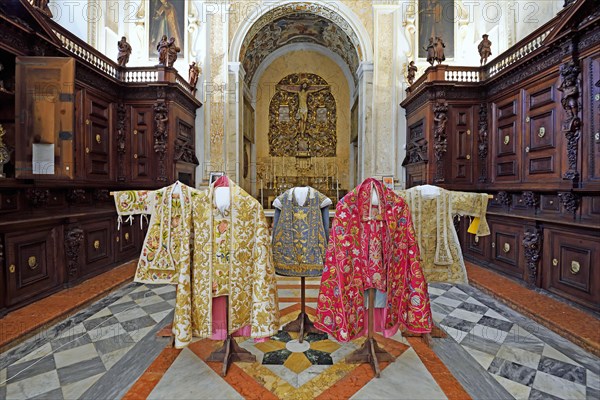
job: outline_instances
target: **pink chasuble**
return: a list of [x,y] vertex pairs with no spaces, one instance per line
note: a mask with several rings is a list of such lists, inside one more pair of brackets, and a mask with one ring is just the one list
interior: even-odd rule
[[[315,327],[330,334],[338,341],[346,342],[364,334],[367,321],[367,311],[364,305],[364,290],[375,288],[387,294],[387,302],[384,309],[375,309],[375,327],[388,337],[396,333],[399,327],[413,333],[429,333],[433,327],[427,286],[419,261],[419,251],[408,207],[403,199],[387,188],[378,180],[369,178],[349,193],[338,203],[331,230],[324,266],[317,306],[317,319]],[[376,189],[379,201],[378,212],[373,212],[371,191]]]

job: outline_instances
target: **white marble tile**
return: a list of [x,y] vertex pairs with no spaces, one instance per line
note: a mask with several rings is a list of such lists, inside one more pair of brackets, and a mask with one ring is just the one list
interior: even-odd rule
[[306,369],[299,374],[298,373],[297,382],[298,387],[300,387],[307,383],[314,378],[318,376],[322,373],[327,369],[331,367],[330,365],[312,365]]
[[159,312],[152,314],[149,316],[157,322],[159,322],[163,320],[171,311],[172,310],[166,310],[164,311]]
[[247,350],[256,356],[256,361],[258,364],[262,364],[263,356],[264,358],[264,353],[257,348],[254,344],[254,339],[249,339],[240,343],[239,342],[240,348],[241,347]]
[[475,325],[470,333],[488,340],[498,343],[503,343],[509,333],[495,328],[482,325]]
[[135,300],[135,303],[139,305],[140,307],[147,306],[153,304],[159,303],[165,301],[159,296],[151,296],[147,297],[143,297],[139,299]]
[[528,400],[530,393],[531,389],[532,388],[502,377],[494,374],[491,375],[512,395],[513,395],[516,400]]
[[283,365],[263,365],[270,370],[276,375],[287,382],[294,387],[298,389],[298,374],[292,371]]
[[337,350],[331,353],[331,357],[334,364],[335,364],[343,360],[350,354],[357,349],[358,349],[358,345],[354,343],[346,343],[341,345],[341,347]]
[[151,326],[149,327],[136,329],[132,331],[129,332],[129,336],[131,337],[134,342],[137,342],[147,335],[149,331],[151,331],[154,327],[155,326]]
[[115,365],[133,346],[133,345],[105,354],[99,355],[107,371]]
[[82,322],[73,326],[61,332],[56,338],[57,339],[62,339],[67,338],[75,340],[76,339],[86,333],[86,329]]
[[509,320],[500,314],[495,311],[491,309],[488,309],[484,315],[501,320],[510,322]]
[[409,399],[413,400],[422,399],[447,399],[447,398],[413,349],[411,348],[407,350],[391,364],[387,368],[382,371],[380,379],[373,379],[351,397],[353,399]]
[[95,383],[104,374],[98,374],[87,378],[62,387],[61,388],[63,395],[65,400],[79,399],[81,395]]
[[281,302],[280,300],[279,305],[279,309],[282,310],[283,310],[296,304],[298,303],[292,302]]
[[403,344],[410,346],[410,345],[406,338],[402,336],[402,333],[399,329],[398,332],[389,338],[390,339],[394,340]]
[[429,286],[428,289],[429,294],[434,295],[440,296],[446,292],[446,290],[441,289],[433,287],[434,286]]
[[564,379],[547,374],[541,371],[537,371],[532,387],[539,390],[564,399],[575,400],[582,400],[586,399],[586,387]]
[[[52,353],[52,348],[50,344],[51,343],[47,343],[42,346],[36,349],[24,357],[20,358],[17,363],[20,363],[30,361],[46,356]],[[1,378],[0,382],[2,382]]]
[[123,327],[118,323],[114,323],[109,325],[108,321],[106,324],[102,325],[95,329],[88,331],[88,335],[93,342],[95,342],[127,333]]
[[7,379],[7,372],[6,368],[1,370],[0,371],[0,387],[4,386],[8,383],[6,381]]
[[458,318],[471,322],[478,322],[482,317],[482,315],[465,310],[461,309],[455,309],[448,315]]
[[494,360],[495,356],[492,355],[472,348],[467,346],[462,347],[486,370],[488,369],[493,360]]
[[236,391],[221,377],[210,368],[190,350],[185,347],[181,352],[148,397],[148,399],[228,399],[242,399],[242,396]]
[[315,302],[306,302],[306,306],[315,309],[317,308],[317,303]]
[[467,337],[468,333],[464,331],[455,329],[451,327],[447,326],[441,326],[442,329],[449,335],[458,343],[461,343],[462,340]]
[[57,369],[82,361],[88,360],[99,356],[93,344],[89,342],[88,344],[67,350],[60,352],[54,354],[55,363]]
[[6,394],[7,399],[28,399],[59,388],[60,386],[57,370],[53,370],[48,372],[47,372],[28,379],[24,379],[7,385]]
[[141,308],[136,306],[132,306],[132,308],[128,309],[125,310],[114,315],[117,319],[118,320],[122,322],[127,321],[141,317],[145,316],[148,314]]
[[111,306],[124,303],[130,302],[133,300],[127,295],[126,295],[117,300],[111,304],[109,305]]
[[447,314],[443,314],[436,311],[432,309],[432,317],[434,321],[439,323],[440,322],[447,316]]
[[[600,376],[596,374],[589,370],[587,370],[586,382],[587,386],[600,391]],[[2,379],[0,379],[1,383]]]
[[86,321],[89,320],[94,320],[94,319],[110,315],[112,315],[112,313],[108,307],[105,307],[93,315],[86,319]]
[[147,286],[154,292],[157,294],[162,294],[169,293],[175,291],[176,287],[176,285],[168,285],[161,287],[156,288],[151,285]]
[[465,302],[472,304],[481,306],[486,307],[488,306],[486,306],[474,298],[473,297],[469,297]]
[[536,370],[538,369],[540,358],[541,360],[541,355],[539,354],[520,349],[505,345],[502,345],[500,349],[496,356],[512,362],[532,368]]
[[458,294],[468,296],[468,295],[457,287],[455,286],[454,286],[448,290],[449,292]]
[[152,286],[144,284],[143,284],[131,291],[130,293],[136,293],[143,292],[147,290]]
[[572,365],[578,366],[582,366],[581,365],[572,359],[545,343],[544,348],[542,354],[544,356],[568,363]]
[[453,308],[455,308],[459,306],[463,302],[441,296],[434,299],[433,302],[436,303],[447,305]]

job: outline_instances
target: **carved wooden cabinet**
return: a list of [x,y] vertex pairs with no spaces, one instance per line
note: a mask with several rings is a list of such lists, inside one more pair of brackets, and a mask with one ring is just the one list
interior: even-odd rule
[[0,62],[4,68],[2,75],[3,88],[0,92],[0,123],[6,131],[3,141],[11,157],[0,180],[0,315],[65,287],[73,285],[137,257],[141,249],[145,231],[140,228],[140,219],[134,218],[135,225],[123,224],[117,231],[117,217],[110,191],[132,189],[153,189],[167,186],[182,176],[190,186],[195,186],[195,171],[198,161],[195,155],[195,116],[201,104],[195,97],[189,84],[172,68],[154,66],[150,67],[122,68],[31,6],[26,0],[4,3],[0,19]]
[[410,88],[401,106],[407,110],[407,156],[404,162],[407,185],[434,184],[452,190],[485,192],[495,196],[487,207],[491,236],[476,239],[461,225],[460,237],[465,258],[471,261],[550,292],[597,311],[600,303],[600,265],[597,261],[600,243],[600,49],[600,13],[592,0],[571,2],[557,16],[484,66],[478,68],[441,65],[430,67]]

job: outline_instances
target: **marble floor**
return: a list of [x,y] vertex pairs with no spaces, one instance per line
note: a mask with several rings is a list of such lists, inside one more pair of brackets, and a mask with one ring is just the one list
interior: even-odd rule
[[[263,343],[240,339],[239,344],[257,356],[256,363],[234,363],[224,378],[220,376],[220,364],[206,361],[209,354],[221,344],[208,340],[197,340],[184,350],[169,348],[169,340],[156,334],[171,322],[175,292],[172,286],[152,286],[130,283],[0,355],[0,399],[132,399],[197,398],[208,399],[268,398],[305,399],[319,398],[392,399],[596,399],[600,398],[600,359],[475,288],[467,285],[431,284],[430,291],[434,321],[448,336],[433,339],[429,348],[419,337],[377,337],[379,344],[397,358],[393,363],[382,363],[382,377],[376,380],[369,365],[344,363],[345,356],[361,345],[363,338],[343,345],[324,335],[313,334],[301,345],[294,334],[281,333]],[[280,278],[278,284],[283,323],[296,319],[299,311],[299,283],[297,278]],[[318,291],[318,280],[307,280],[308,313],[313,314]]]

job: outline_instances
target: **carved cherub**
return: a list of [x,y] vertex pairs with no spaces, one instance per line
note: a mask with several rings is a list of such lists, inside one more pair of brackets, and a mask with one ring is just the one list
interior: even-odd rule
[[124,35],[120,41],[118,41],[118,50],[119,48],[118,57],[118,62],[119,66],[124,67],[125,67],[129,60],[129,58],[132,52],[132,49],[125,36]]
[[411,61],[408,66],[407,80],[409,84],[409,85],[413,85],[415,76],[418,69],[414,64],[414,61]]
[[196,88],[199,76],[202,72],[202,71],[199,65],[194,61],[190,64],[189,71],[189,83],[193,89],[194,93],[197,89]]
[[488,35],[483,33],[482,38],[483,38],[481,42],[479,43],[478,47],[478,51],[480,55],[480,65],[482,65],[486,63],[489,56],[492,55],[491,48],[492,42],[488,39]]

